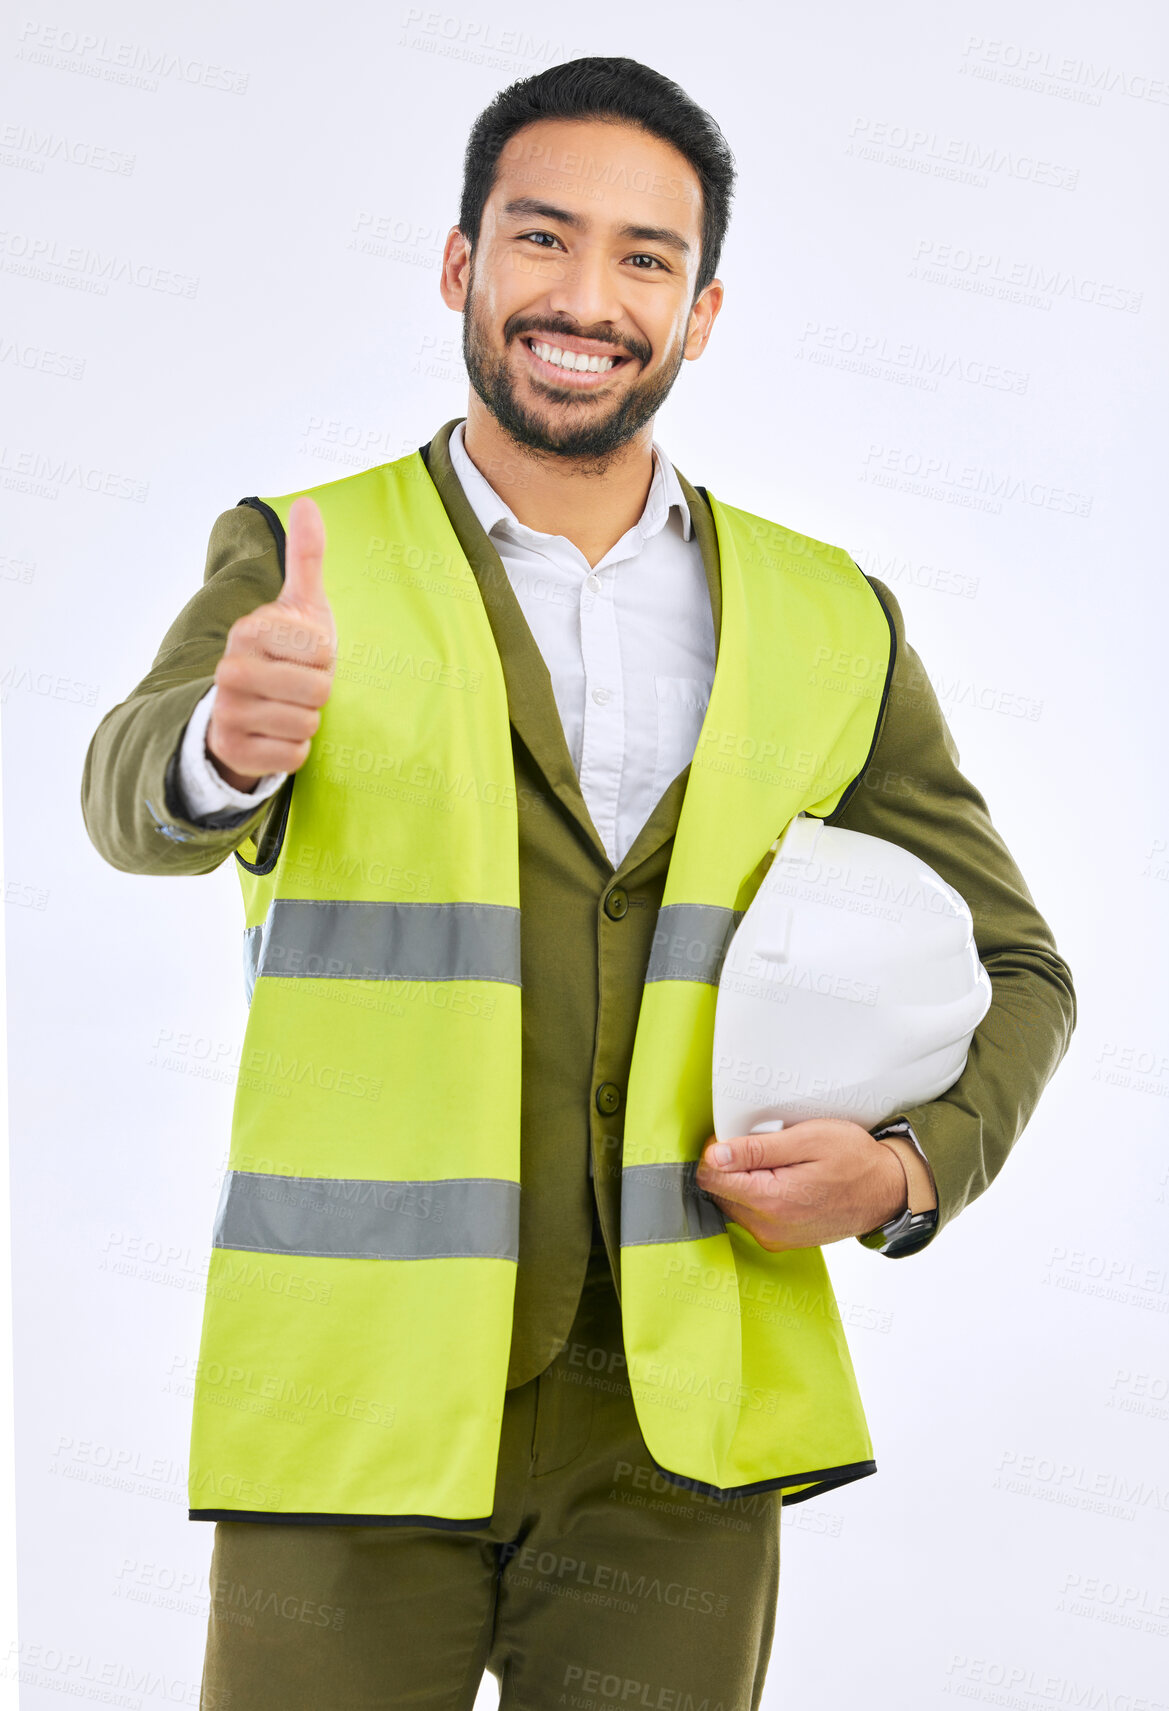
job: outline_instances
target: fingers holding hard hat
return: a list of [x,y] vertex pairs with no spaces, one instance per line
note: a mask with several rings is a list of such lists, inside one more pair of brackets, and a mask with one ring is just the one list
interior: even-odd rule
[[722,1175],[728,1172],[753,1172],[817,1161],[838,1153],[849,1140],[870,1142],[872,1137],[858,1125],[844,1119],[807,1119],[778,1130],[750,1133],[719,1141],[711,1136],[702,1155],[703,1163],[715,1168]]
[[719,1207],[725,1217],[741,1225],[769,1252],[790,1246],[813,1245],[816,1237],[802,1234],[809,1216],[814,1218],[824,1207],[827,1191],[798,1145],[788,1140],[785,1151],[776,1146],[780,1135],[747,1135],[725,1142],[710,1141],[696,1171],[696,1183]]
[[768,1251],[817,1245],[868,1231],[896,1214],[904,1203],[905,1177],[898,1159],[863,1127],[843,1119],[808,1119],[777,1132],[739,1136],[720,1142],[711,1136],[697,1165],[696,1183],[731,1218],[749,1231]]
[[814,1167],[803,1164],[751,1170],[720,1170],[716,1177],[700,1170],[697,1176],[698,1186],[725,1209],[731,1208],[738,1222],[744,1222],[739,1210],[758,1213],[775,1228],[794,1231],[819,1217],[832,1206],[832,1193]]

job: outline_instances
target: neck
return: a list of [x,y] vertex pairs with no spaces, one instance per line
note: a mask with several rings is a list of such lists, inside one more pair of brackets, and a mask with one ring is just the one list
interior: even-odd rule
[[521,523],[540,532],[564,536],[575,545],[592,568],[643,514],[653,477],[652,422],[645,425],[630,441],[603,459],[563,457],[518,444],[504,429],[472,390],[463,432],[467,455]]

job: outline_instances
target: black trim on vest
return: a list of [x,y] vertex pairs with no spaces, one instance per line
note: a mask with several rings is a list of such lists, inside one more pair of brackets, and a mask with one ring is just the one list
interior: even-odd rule
[[889,629],[890,641],[889,661],[878,712],[874,723],[872,740],[863,764],[856,775],[847,787],[833,810],[825,818],[825,823],[830,824],[843,810],[861,784],[865,772],[873,759],[881,731],[892,682],[897,655],[896,629],[890,612],[870,577],[856,566],[870,588],[884,615]]
[[785,1496],[781,1495],[780,1507],[786,1507],[820,1495],[877,1471],[875,1462],[867,1464],[858,1464],[863,1471],[857,1473],[847,1473],[839,1478],[830,1478],[806,1489]]
[[242,856],[238,849],[234,852],[236,860],[249,872],[256,875],[265,875],[271,872],[275,866],[283,845],[289,816],[292,792],[297,774],[293,773],[281,788],[284,796],[284,800],[275,829],[273,846],[269,855],[263,862],[252,863]]
[[[490,1524],[492,1516],[464,1521],[426,1515],[337,1514],[312,1512],[294,1513],[225,1509],[188,1509],[188,1518],[193,1521],[231,1521],[306,1525],[423,1526],[446,1531],[464,1532],[485,1530]],[[874,1459],[730,1488],[720,1488],[689,1477],[674,1474],[649,1456],[655,1469],[676,1486],[723,1502],[776,1490],[796,1483],[805,1484],[810,1479],[817,1482],[808,1488],[781,1498],[781,1505],[793,1504],[875,1473],[878,1469]]]
[[273,508],[256,496],[241,498],[236,504],[250,507],[261,513],[267,520],[275,540],[279,566],[282,582],[285,576],[286,534],[280,518]]
[[818,1482],[810,1488],[781,1498],[782,1504],[792,1504],[875,1473],[878,1469],[875,1460],[868,1460],[832,1468],[820,1469],[728,1488],[722,1488],[685,1476],[677,1475],[658,1463],[651,1453],[650,1459],[656,1469],[674,1485],[723,1501],[780,1489],[785,1486],[814,1480]]
[[219,1509],[188,1509],[188,1519],[195,1521],[235,1521],[271,1524],[386,1526],[420,1525],[448,1531],[480,1531],[489,1527],[492,1516],[463,1521],[425,1515],[365,1515],[310,1512],[298,1513]]
[[429,473],[429,467],[428,454],[432,441],[428,440],[424,445],[417,449]]
[[[275,830],[274,843],[269,855],[264,862],[251,863],[236,850],[235,859],[249,872],[256,875],[266,875],[274,868],[282,847],[288,822],[292,792],[297,774],[293,773],[282,788],[284,799]],[[286,533],[278,514],[259,497],[249,496],[238,501],[238,505],[247,506],[259,512],[267,520],[275,541],[282,583],[285,575]],[[220,1512],[207,1512],[210,1518],[217,1518]]]

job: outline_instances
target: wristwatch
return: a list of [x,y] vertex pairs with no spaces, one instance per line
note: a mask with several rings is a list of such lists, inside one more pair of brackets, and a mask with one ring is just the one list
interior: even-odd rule
[[[862,1243],[889,1257],[909,1256],[927,1244],[937,1227],[937,1207],[915,1211],[907,1204],[906,1209],[876,1229],[860,1237]],[[907,1141],[920,1152],[920,1145],[911,1124],[903,1118],[882,1125],[871,1131],[874,1139],[881,1140],[891,1137]]]

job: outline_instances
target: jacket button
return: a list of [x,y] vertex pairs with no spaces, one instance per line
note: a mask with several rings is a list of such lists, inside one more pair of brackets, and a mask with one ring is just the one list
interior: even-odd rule
[[607,1115],[612,1115],[619,1109],[622,1102],[622,1094],[620,1089],[615,1083],[607,1082],[601,1084],[597,1089],[595,1099],[596,1106],[601,1113]]
[[626,914],[629,907],[629,900],[626,892],[620,888],[613,888],[606,897],[604,901],[604,910],[608,917],[614,920],[621,920]]

